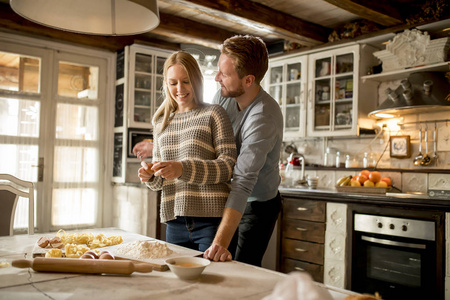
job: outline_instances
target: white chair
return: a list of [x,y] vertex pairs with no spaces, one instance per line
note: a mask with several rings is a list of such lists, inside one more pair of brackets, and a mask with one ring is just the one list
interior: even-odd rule
[[[19,197],[29,198],[29,211],[28,234],[34,234],[34,184],[28,181],[24,181],[8,174],[0,174],[0,236],[13,235],[14,220],[17,203]],[[27,192],[19,189],[12,185],[12,183],[22,189],[29,190]]]

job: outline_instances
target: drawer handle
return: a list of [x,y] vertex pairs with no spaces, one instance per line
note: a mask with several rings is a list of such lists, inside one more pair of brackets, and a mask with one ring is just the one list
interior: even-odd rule
[[297,210],[300,211],[304,211],[308,210],[308,208],[302,207],[298,207]]
[[296,230],[301,231],[307,231],[307,229],[305,228],[297,227]]
[[300,252],[306,252],[307,250],[300,248],[295,248],[295,251]]
[[295,270],[300,271],[306,271],[302,268],[298,267],[294,267]]

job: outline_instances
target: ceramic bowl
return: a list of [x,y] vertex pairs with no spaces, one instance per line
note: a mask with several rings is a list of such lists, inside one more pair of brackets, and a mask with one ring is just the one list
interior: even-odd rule
[[196,257],[177,257],[171,258],[166,260],[165,262],[174,274],[181,279],[186,280],[192,280],[197,279],[201,275],[203,271],[211,262],[207,259]]

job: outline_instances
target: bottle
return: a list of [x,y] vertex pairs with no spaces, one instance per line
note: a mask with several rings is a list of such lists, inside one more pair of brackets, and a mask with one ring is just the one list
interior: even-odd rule
[[345,166],[345,168],[351,168],[351,166],[350,155],[346,155]]
[[364,153],[363,164],[363,168],[368,168],[369,164],[368,163],[368,153],[366,152]]
[[339,168],[340,166],[340,152],[338,152],[340,151],[336,152],[336,168]]

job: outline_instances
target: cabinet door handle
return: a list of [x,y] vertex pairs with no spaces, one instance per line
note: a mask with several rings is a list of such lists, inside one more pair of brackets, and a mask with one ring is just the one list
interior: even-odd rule
[[309,210],[307,208],[303,207],[298,207],[297,210],[300,211],[304,211]]
[[300,248],[295,248],[295,251],[300,252],[306,252],[307,250]]
[[304,269],[299,267],[294,267],[295,270],[300,271],[304,271]]
[[296,230],[301,231],[307,231],[307,229],[305,228],[297,227]]

